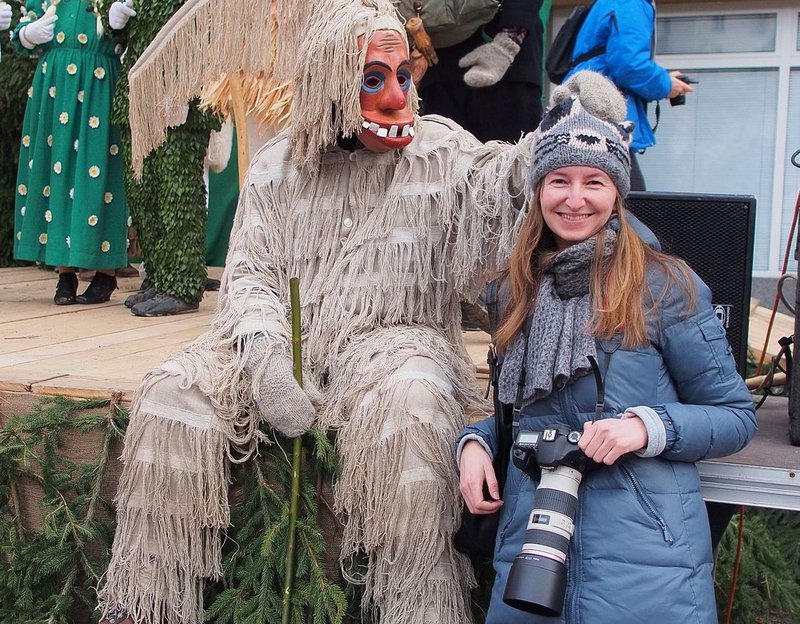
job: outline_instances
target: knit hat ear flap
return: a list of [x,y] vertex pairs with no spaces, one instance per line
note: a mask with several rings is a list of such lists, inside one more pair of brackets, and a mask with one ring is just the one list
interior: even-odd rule
[[551,107],[545,114],[535,134],[533,158],[529,174],[533,188],[548,173],[558,168],[572,166],[587,166],[601,169],[609,175],[616,185],[621,196],[626,196],[630,189],[630,145],[632,137],[633,123],[625,120],[627,112],[626,101],[619,91],[607,78],[596,72],[583,71],[577,73],[565,83],[554,89],[551,98]]

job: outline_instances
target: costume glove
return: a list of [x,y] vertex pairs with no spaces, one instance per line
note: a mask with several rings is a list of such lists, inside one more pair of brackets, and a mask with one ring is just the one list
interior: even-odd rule
[[0,2],[0,31],[6,30],[10,27],[12,16],[12,10],[10,5],[5,2]]
[[108,17],[110,27],[115,30],[120,30],[124,28],[131,17],[136,16],[136,12],[133,8],[133,0],[118,0],[113,3],[109,9]]
[[519,51],[520,47],[507,32],[501,31],[491,41],[476,48],[461,58],[458,65],[462,68],[470,68],[463,77],[466,84],[474,88],[490,86],[497,83],[506,72]]
[[54,35],[55,22],[59,19],[55,13],[56,7],[52,4],[42,17],[23,27],[19,32],[19,42],[26,48],[30,50],[37,46],[48,42],[52,40]]
[[267,339],[260,334],[252,338],[245,369],[253,381],[253,396],[257,407],[263,419],[285,436],[296,437],[311,427],[315,414],[314,401],[319,402],[319,392],[311,385],[302,389],[293,376],[293,363],[291,357],[267,347]]

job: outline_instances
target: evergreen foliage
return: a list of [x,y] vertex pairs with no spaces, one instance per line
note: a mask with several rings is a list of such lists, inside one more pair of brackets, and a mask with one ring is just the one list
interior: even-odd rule
[[[69,624],[98,621],[95,592],[108,563],[114,528],[99,521],[96,512],[102,507],[113,518],[112,503],[101,496],[101,487],[115,443],[122,440],[127,422],[126,410],[108,401],[78,401],[57,397],[40,399],[29,413],[11,417],[0,431],[0,600],[0,621],[18,624]],[[232,520],[223,553],[224,579],[208,588],[206,599],[206,620],[218,624],[262,624],[280,621],[292,470],[289,441],[280,437],[255,458],[234,466],[231,492]],[[335,448],[323,432],[312,430],[304,438],[304,477],[301,483],[300,512],[297,521],[296,575],[291,606],[294,623],[341,624],[348,620],[348,608],[358,610],[358,592],[352,600],[338,584],[330,580],[322,559],[328,545],[317,520],[319,483],[329,481],[335,469]],[[35,482],[43,492],[41,533],[24,526],[18,485],[25,480]],[[78,464],[64,457],[64,441],[70,433],[82,434],[99,431],[102,441],[92,462]]]
[[[7,36],[3,35],[2,50],[2,60],[0,64],[0,136],[0,267],[11,266],[15,264],[13,260],[14,223],[14,212],[19,149],[28,88],[31,86],[37,58],[16,53]],[[15,26],[20,13],[15,5],[13,15],[12,30]]]
[[[0,432],[0,551],[4,560],[0,575],[0,621],[22,624],[70,624],[88,617],[96,622],[94,591],[106,567],[112,536],[111,529],[98,521],[97,513],[101,506],[110,504],[101,497],[101,485],[114,442],[121,439],[126,421],[125,411],[112,404],[108,414],[85,411],[110,405],[110,401],[73,401],[60,397],[42,399],[33,408],[31,413],[12,417]],[[94,461],[79,465],[59,453],[68,432],[86,433],[93,430],[103,431],[102,443]],[[43,515],[42,531],[36,533],[24,527],[18,488],[21,479],[32,481],[40,487],[43,495],[40,505]]]
[[[747,508],[745,514],[742,551],[731,616],[731,624],[776,623],[796,622],[800,620],[800,513],[785,511]],[[717,554],[715,578],[719,616],[722,623],[725,619],[738,541],[738,516],[734,516],[723,537]]]
[[[206,602],[206,620],[216,624],[256,624],[280,621],[284,583],[284,569],[290,510],[289,499],[292,471],[290,441],[279,437],[275,444],[265,449],[260,456],[235,467],[233,491],[236,502],[232,510],[232,527],[223,554],[224,577],[221,583],[209,590]],[[323,432],[312,430],[304,438],[304,459],[305,468],[300,491],[300,512],[297,521],[295,578],[292,596],[292,622],[320,624],[341,624],[344,620],[348,603],[344,590],[329,578],[324,566],[323,557],[328,545],[317,521],[318,485],[323,480],[329,480],[335,469],[334,448]]]

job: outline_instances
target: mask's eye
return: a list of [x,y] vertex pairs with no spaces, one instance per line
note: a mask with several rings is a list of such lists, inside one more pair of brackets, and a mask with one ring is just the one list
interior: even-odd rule
[[412,79],[410,71],[404,69],[398,70],[397,77],[398,83],[402,91],[407,92],[411,85]]
[[362,82],[362,91],[369,93],[375,93],[379,91],[383,88],[385,82],[385,78],[383,74],[378,72],[371,72],[364,75]]

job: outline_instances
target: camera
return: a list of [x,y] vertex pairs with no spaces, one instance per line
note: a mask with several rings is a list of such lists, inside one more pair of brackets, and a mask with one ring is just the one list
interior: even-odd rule
[[[680,94],[670,99],[670,105],[675,106],[684,105],[686,100],[685,98],[685,94]],[[676,78],[687,84],[698,84],[698,81],[691,78],[685,75],[681,75]]]
[[504,602],[517,609],[544,616],[560,616],[566,588],[567,567],[566,560],[570,541],[574,531],[574,521],[578,498],[578,489],[584,475],[599,465],[584,454],[577,445],[582,432],[571,430],[564,425],[558,424],[538,432],[521,432],[517,435],[512,454],[514,465],[530,477],[539,480],[534,507],[531,512],[521,551],[512,564],[503,597]]

